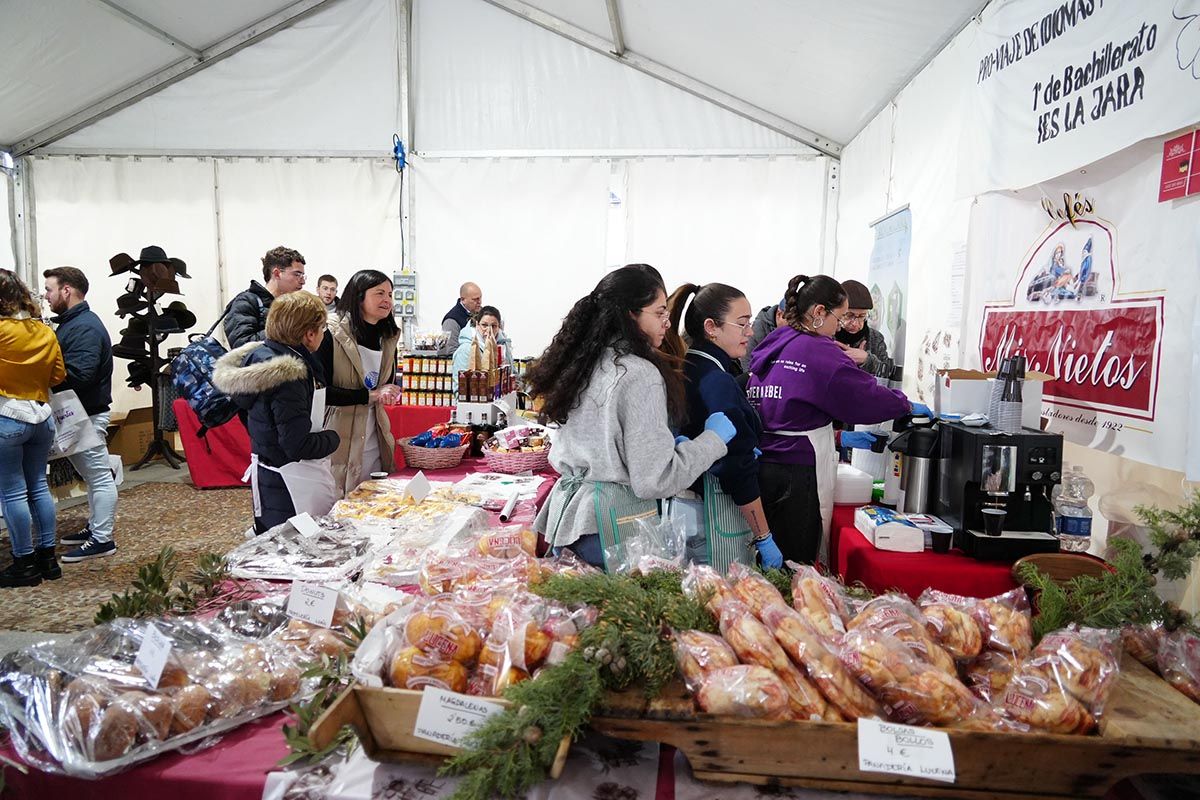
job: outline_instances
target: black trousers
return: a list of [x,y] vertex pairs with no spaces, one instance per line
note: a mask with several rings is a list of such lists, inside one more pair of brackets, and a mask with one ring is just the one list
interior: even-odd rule
[[779,464],[760,461],[758,478],[761,498],[767,522],[784,559],[811,565],[816,560],[822,532],[819,498],[815,467],[804,465]]
[[295,516],[295,511],[291,496],[280,473],[258,466],[258,473],[261,516],[255,517],[254,524],[256,534],[261,534]]

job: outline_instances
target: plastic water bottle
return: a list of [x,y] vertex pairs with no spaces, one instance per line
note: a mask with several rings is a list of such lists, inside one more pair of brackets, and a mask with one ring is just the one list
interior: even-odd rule
[[1054,487],[1051,496],[1055,513],[1055,527],[1061,550],[1068,552],[1082,552],[1087,550],[1091,541],[1092,512],[1088,504],[1088,499],[1094,494],[1095,488],[1093,483],[1083,472],[1081,467],[1073,466],[1064,472],[1061,484]]

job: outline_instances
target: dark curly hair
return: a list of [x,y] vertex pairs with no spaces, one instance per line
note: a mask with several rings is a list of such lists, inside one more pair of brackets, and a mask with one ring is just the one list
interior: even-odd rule
[[846,299],[847,295],[841,284],[828,275],[818,275],[811,277],[804,275],[797,275],[790,280],[784,298],[785,306],[784,315],[787,322],[792,328],[803,333],[813,333],[804,326],[805,319],[816,305],[823,305],[827,310],[839,307]]
[[15,316],[22,312],[28,313],[31,318],[41,319],[41,309],[30,290],[14,272],[6,269],[0,269],[0,316]]
[[653,302],[660,292],[665,293],[665,285],[658,271],[647,264],[631,264],[610,272],[600,281],[592,292],[575,303],[548,347],[527,372],[526,379],[531,394],[542,400],[542,412],[548,421],[563,424],[590,383],[595,369],[606,348],[611,347],[617,355],[633,355],[648,360],[657,367],[665,383],[669,417],[673,420],[683,419],[685,409],[684,388],[678,363],[670,356],[654,348],[640,330],[635,318],[635,313]]

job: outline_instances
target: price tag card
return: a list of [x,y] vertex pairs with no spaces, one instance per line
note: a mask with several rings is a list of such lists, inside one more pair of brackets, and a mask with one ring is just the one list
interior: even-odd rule
[[140,647],[135,660],[135,666],[143,675],[152,689],[156,689],[169,656],[171,649],[171,641],[152,624],[147,624],[143,636],[143,641]]
[[424,475],[423,471],[419,471],[407,484],[402,495],[402,500],[411,497],[414,501],[418,503],[422,501],[430,494],[432,487],[428,478]]
[[413,732],[414,736],[457,748],[466,736],[479,727],[490,717],[503,711],[504,705],[477,697],[428,687],[423,692]]
[[925,778],[954,784],[956,778],[954,759],[947,732],[925,728],[888,723],[877,720],[859,718],[858,723],[859,770],[869,772],[877,772]]
[[311,537],[318,535],[322,530],[321,526],[314,520],[308,512],[304,512],[289,519],[290,522],[302,536]]
[[337,589],[298,581],[293,583],[285,613],[290,617],[322,627],[329,628],[337,605],[339,593]]

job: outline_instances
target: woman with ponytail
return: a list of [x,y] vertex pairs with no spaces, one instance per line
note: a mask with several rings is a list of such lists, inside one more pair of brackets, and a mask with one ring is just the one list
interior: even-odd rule
[[883,388],[870,373],[860,370],[834,339],[848,311],[847,295],[842,286],[830,276],[793,277],[785,295],[785,323],[761,342],[752,355],[747,395],[759,413],[764,428],[758,476],[766,518],[786,559],[802,563],[827,562],[828,536],[836,474],[837,446],[832,425],[833,418],[852,424],[875,424],[914,413],[930,413],[927,407],[909,401],[900,391]]
[[[672,501],[672,515],[688,532],[688,560],[712,565],[723,573],[733,561],[752,565],[756,550],[765,567],[782,568],[782,556],[773,539],[760,498],[756,458],[762,424],[733,375],[737,361],[746,351],[752,328],[751,306],[742,291],[719,282],[700,286],[687,283],[675,291],[668,302],[671,324],[664,350],[683,353],[687,417],[681,428],[682,438],[696,436],[702,431],[701,421],[716,412],[724,413],[732,422],[737,433],[728,444],[728,453],[686,491]],[[687,344],[673,331],[684,329]]]
[[659,350],[670,324],[663,281],[655,268],[637,263],[606,274],[592,292],[574,304],[548,348],[525,375],[532,395],[540,399],[542,413],[555,426],[550,461],[561,476],[534,525],[554,549],[568,548],[594,566],[605,567],[606,556],[636,533],[639,520],[658,521],[658,499],[670,497],[689,486],[726,452],[726,443],[735,436],[734,427],[724,414],[712,414],[694,440],[675,443],[670,426],[683,420],[686,396],[676,362]]

